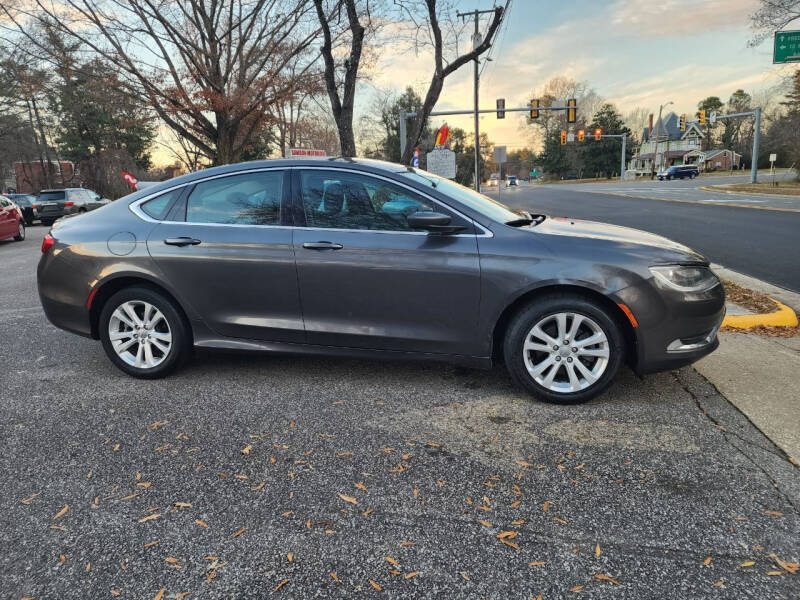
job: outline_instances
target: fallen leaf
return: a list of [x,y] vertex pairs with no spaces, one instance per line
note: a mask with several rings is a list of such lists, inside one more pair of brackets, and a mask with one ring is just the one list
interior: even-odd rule
[[355,505],[359,504],[356,498],[339,493],[338,496],[344,501]]
[[153,600],[162,600],[165,594],[166,590],[166,588],[161,588],[158,593],[154,596]]
[[561,523],[565,525],[569,524],[568,523],[567,521],[561,518],[557,517],[553,517],[553,520]]
[[206,583],[210,583],[212,579],[216,576],[216,570],[211,570],[206,578]]
[[235,532],[231,535],[231,538],[235,538],[246,532],[248,528],[247,527],[243,527]]
[[152,483],[153,482],[147,481],[141,481],[136,484],[138,487],[145,488],[145,489],[151,487]]
[[779,511],[770,510],[766,510],[765,509],[764,514],[774,516],[783,516],[783,513]]
[[741,567],[751,567],[755,565],[755,562],[753,561],[746,561],[740,564]]
[[480,520],[479,522],[486,527],[492,528],[492,524],[489,522],[485,520]]
[[62,517],[67,513],[69,509],[69,505],[65,505],[53,518],[53,520],[57,520]]
[[547,564],[546,561],[535,561],[529,563],[529,566],[533,566],[535,567],[540,566],[544,566]]
[[61,564],[64,565],[66,562],[66,557],[64,554],[60,554],[59,559]]
[[607,581],[615,585],[619,585],[619,582],[607,575],[603,574],[596,574],[594,577],[599,580],[606,581]]
[[294,553],[290,552],[287,554],[287,558],[288,562],[292,563],[293,561],[293,554]]
[[516,500],[510,504],[511,509],[512,508],[515,508],[521,504],[521,500]]
[[113,589],[108,590],[110,591],[111,595],[116,597],[121,595],[121,593],[119,590]]
[[144,549],[145,548],[149,548],[155,546],[159,544],[159,540],[156,540],[143,544]]
[[195,519],[195,523],[200,526],[206,528],[208,527],[207,523],[201,520],[197,519],[196,521]]
[[418,571],[412,571],[405,576],[405,579],[410,579],[419,575],[421,573]]
[[369,584],[375,589],[378,591],[382,591],[383,588],[376,582],[373,580],[369,580]]
[[525,520],[523,519],[512,520],[511,523],[513,525],[521,525],[525,523]]
[[542,509],[545,513],[548,509],[550,504],[549,501],[545,501],[542,506]]
[[602,553],[602,551],[599,545],[599,543],[596,543],[595,552],[596,557],[600,557]]
[[155,513],[147,516],[143,517],[138,520],[138,523],[142,523],[156,519],[161,517],[162,515],[159,513]]
[[412,493],[415,500],[416,499],[417,499],[419,495],[419,493],[418,489],[414,488]]
[[785,574],[785,571],[770,571],[766,573],[766,575],[771,576],[781,575]]
[[504,531],[500,533],[495,536],[499,539],[512,539],[516,537],[518,532],[514,531]]
[[458,573],[462,576],[462,578],[468,581],[470,581],[470,579],[467,573],[462,571],[462,572]]
[[251,451],[253,449],[253,445],[251,444],[247,444],[241,451],[241,453],[244,455],[248,455]]
[[251,486],[251,491],[257,492],[264,488],[266,482],[264,481],[261,482],[261,483],[255,486]]
[[499,541],[505,545],[511,547],[516,550],[519,550],[520,548],[517,544],[509,541],[505,539],[500,539]]
[[276,586],[273,590],[273,592],[277,591],[284,586],[289,583],[289,579],[285,579],[276,585]]
[[330,572],[330,575],[337,583],[340,582],[340,581],[336,573],[334,572]]
[[234,478],[241,480],[248,480],[249,478],[247,475],[243,474],[236,474],[235,473]]
[[190,592],[186,591],[188,592],[183,592],[178,594],[174,596],[175,600],[180,600],[180,599],[185,597],[185,596],[189,595]]
[[387,556],[385,559],[386,561],[395,566],[399,566],[399,563],[395,558]]
[[180,562],[180,559],[179,559],[175,557],[167,557],[166,559],[165,557],[165,562],[169,564],[176,564]]
[[401,542],[400,545],[406,547],[414,546],[415,544],[415,542],[411,541],[404,541],[406,542]]
[[362,490],[362,491],[366,491],[367,489],[366,485],[364,483],[360,482],[357,482],[354,484],[356,488]]
[[569,589],[570,592],[576,592],[584,588],[584,586],[582,585],[576,585]]
[[792,563],[784,561],[778,558],[776,554],[770,552],[769,557],[773,559],[783,570],[788,572],[792,574],[796,574],[800,568],[800,563]]
[[22,500],[21,501],[22,504],[27,505],[31,503],[40,493],[41,492],[37,492],[26,498]]
[[192,506],[192,504],[187,502],[174,502],[175,506],[181,508],[191,508]]
[[516,463],[521,466],[524,467],[531,467],[535,466],[533,464],[523,460],[516,460]]
[[139,493],[134,493],[123,497],[119,500],[125,501],[136,497],[139,496]]
[[724,580],[719,580],[715,582],[714,581],[714,585],[718,587],[723,586],[724,584]]

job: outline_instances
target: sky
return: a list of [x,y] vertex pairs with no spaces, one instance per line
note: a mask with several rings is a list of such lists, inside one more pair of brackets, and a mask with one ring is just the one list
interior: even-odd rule
[[[484,66],[480,89],[480,108],[493,108],[497,98],[505,98],[506,106],[523,107],[553,76],[565,76],[586,82],[623,114],[639,106],[657,114],[660,103],[675,102],[666,111],[694,113],[701,98],[718,95],[724,102],[738,87],[752,93],[779,84],[782,67],[772,65],[772,41],[750,49],[750,16],[756,9],[759,0],[515,0],[491,52],[492,61]],[[400,90],[409,84],[424,94],[432,71],[432,57],[389,46],[383,51],[372,85]],[[524,124],[524,113],[508,113],[503,121],[490,114],[482,115],[480,128],[497,144],[506,144],[510,149],[527,145],[530,139]],[[473,71],[471,63],[447,78],[437,110],[472,109]],[[491,0],[461,0],[460,10],[491,9]],[[446,117],[448,125],[472,130],[472,116]],[[445,117],[433,117],[433,126],[440,126]],[[488,25],[488,15],[481,29]]]

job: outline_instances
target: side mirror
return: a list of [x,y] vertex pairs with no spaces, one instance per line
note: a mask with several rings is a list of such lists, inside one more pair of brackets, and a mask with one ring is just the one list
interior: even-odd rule
[[412,229],[421,229],[426,230],[432,233],[449,234],[460,232],[466,227],[455,225],[450,225],[451,217],[447,215],[430,211],[419,211],[410,214],[406,217],[407,223]]

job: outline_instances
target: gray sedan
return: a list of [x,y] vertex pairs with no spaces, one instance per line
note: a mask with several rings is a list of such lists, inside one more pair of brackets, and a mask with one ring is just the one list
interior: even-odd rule
[[724,288],[701,255],[663,237],[617,226],[516,212],[474,191],[420,170],[374,160],[254,161],[196,172],[140,191],[79,218],[62,218],[44,240],[38,272],[39,294],[48,319],[58,327],[100,340],[111,362],[133,377],[163,377],[189,358],[192,347],[271,351],[284,353],[442,360],[474,367],[488,367],[502,359],[515,382],[542,400],[561,403],[583,402],[606,390],[625,361],[640,373],[671,369],[693,362],[717,348],[716,334],[724,314]]

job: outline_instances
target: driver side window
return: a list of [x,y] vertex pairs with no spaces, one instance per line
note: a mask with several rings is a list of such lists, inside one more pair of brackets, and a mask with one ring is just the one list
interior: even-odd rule
[[402,187],[381,179],[345,171],[308,170],[301,173],[302,202],[308,227],[389,231],[413,231],[406,222],[406,217],[414,212],[434,210],[432,203]]

